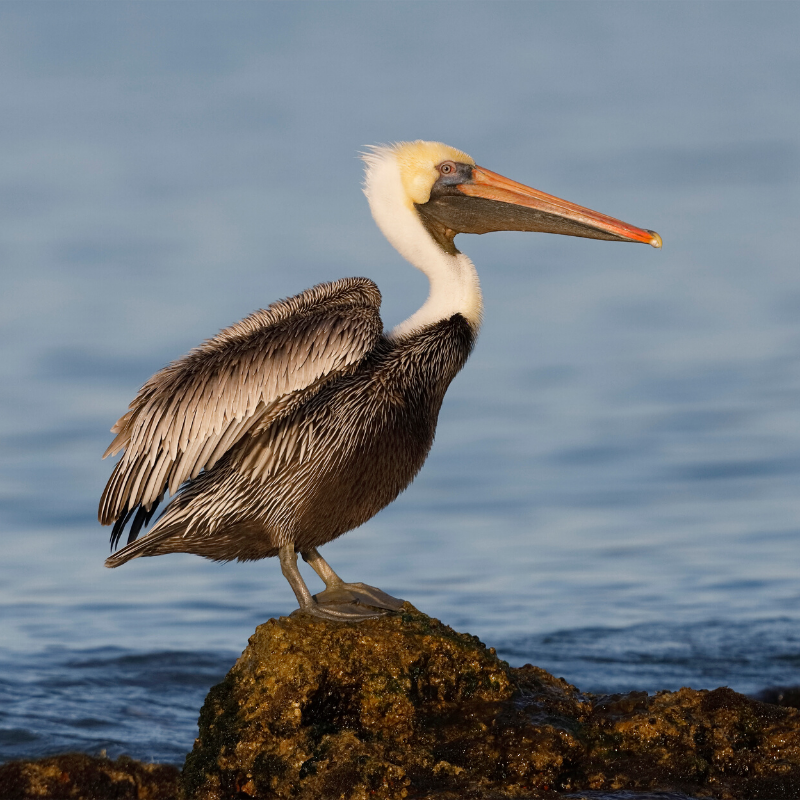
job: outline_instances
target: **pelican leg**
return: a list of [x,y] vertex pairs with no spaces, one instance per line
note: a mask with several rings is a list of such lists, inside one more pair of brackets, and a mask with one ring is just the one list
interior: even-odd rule
[[355,602],[355,600],[347,600],[320,605],[315,597],[310,592],[297,567],[297,555],[292,544],[281,546],[279,552],[282,573],[292,587],[300,607],[293,614],[304,613],[324,619],[336,621],[358,621],[382,616],[386,612],[375,608],[368,608]]
[[303,558],[321,578],[327,587],[324,591],[314,596],[318,605],[324,605],[357,604],[387,611],[398,611],[402,606],[404,601],[388,594],[377,588],[361,583],[345,583],[319,553],[316,548],[312,548],[302,553]]
[[297,598],[300,609],[304,610],[309,606],[314,604],[313,598],[297,566],[297,555],[292,544],[279,547],[279,558],[283,575],[289,583]]

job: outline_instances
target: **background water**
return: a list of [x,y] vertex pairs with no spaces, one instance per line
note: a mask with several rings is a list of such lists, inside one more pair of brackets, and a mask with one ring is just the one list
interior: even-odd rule
[[512,232],[459,239],[481,273],[487,313],[478,348],[447,396],[433,453],[413,487],[375,519],[327,547],[324,554],[348,578],[371,582],[497,647],[514,665],[532,661],[592,691],[729,686],[744,692],[800,682],[800,413],[800,274],[797,243],[800,208],[800,6],[795,3],[347,3],[35,4],[6,2],[0,6],[0,525],[0,759],[77,749],[180,762],[193,740],[198,709],[208,688],[225,673],[256,625],[295,606],[276,563],[216,565],[188,555],[141,560],[113,572],[103,568],[109,533],[95,522],[96,504],[112,465],[100,460],[111,425],[149,374],[245,313],[323,280],[365,274],[380,284],[389,327],[410,314],[425,299],[426,282],[391,250],[369,219],[356,155],[364,144],[423,137],[455,144],[492,170],[661,233],[665,249]]

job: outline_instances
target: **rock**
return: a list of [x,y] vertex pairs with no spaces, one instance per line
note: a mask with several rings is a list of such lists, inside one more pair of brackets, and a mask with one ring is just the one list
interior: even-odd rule
[[188,799],[293,798],[297,800],[435,798],[442,800],[521,798],[590,797],[593,791],[667,791],[730,800],[797,800],[800,796],[800,712],[746,698],[728,689],[591,696],[531,665],[513,670],[473,636],[458,633],[407,604],[401,614],[359,623],[332,623],[301,616],[271,620],[259,627],[227,677],[209,693],[200,715],[198,739],[184,766],[183,784]]
[[0,800],[109,800],[177,800],[182,795],[179,782],[180,772],[175,766],[144,764],[123,756],[115,760],[73,753],[31,761],[12,761],[0,766]]

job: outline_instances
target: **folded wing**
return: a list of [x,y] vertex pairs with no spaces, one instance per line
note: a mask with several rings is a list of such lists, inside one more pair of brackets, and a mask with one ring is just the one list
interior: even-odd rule
[[128,541],[135,539],[142,525],[148,523],[165,492],[175,493],[181,484],[210,468],[255,425],[277,417],[292,395],[310,396],[339,375],[352,371],[375,345],[383,330],[379,312],[381,296],[376,284],[364,278],[350,278],[318,286],[259,311],[223,331],[149,378],[125,413],[110,430],[117,435],[103,457],[125,450],[105,489],[98,510],[101,524],[115,524],[111,546],[117,542],[127,521],[137,511]]

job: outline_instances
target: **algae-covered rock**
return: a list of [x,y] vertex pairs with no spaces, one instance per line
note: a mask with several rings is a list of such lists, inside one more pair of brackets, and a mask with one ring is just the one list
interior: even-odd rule
[[[534,740],[561,736],[550,726],[518,725],[521,712],[509,701],[517,690],[510,677],[508,666],[474,637],[458,633],[406,605],[406,613],[354,624],[327,622],[304,616],[271,620],[257,629],[248,647],[224,681],[211,691],[200,715],[200,736],[184,767],[185,784],[190,795],[205,798],[235,797],[238,792],[257,797],[369,797],[402,798],[410,791],[457,788],[476,782],[490,786],[530,767],[517,763],[521,752],[532,751]],[[567,733],[565,747],[542,747],[537,772],[557,773],[570,746]]]
[[179,782],[179,772],[176,767],[167,765],[145,764],[123,756],[115,760],[76,753],[72,753],[31,761],[12,761],[0,766],[0,800],[178,800],[182,795]]
[[259,627],[226,679],[209,693],[200,716],[200,734],[185,764],[183,779],[187,797],[202,800],[251,797],[308,800],[386,798],[473,798],[477,800],[508,798],[547,798],[588,791],[677,791],[724,800],[795,800],[800,797],[800,711],[754,701],[726,689],[593,697],[533,666],[512,669],[474,637],[458,633],[406,604],[404,613],[359,623],[333,623],[302,616],[272,620]]
[[649,698],[644,692],[598,699],[585,732],[588,753],[582,764],[588,787],[611,789],[650,789],[658,787],[680,788],[727,800],[797,800],[800,796],[800,714],[796,711],[756,701],[723,687],[712,691],[696,691],[684,688],[677,692],[661,692]]

